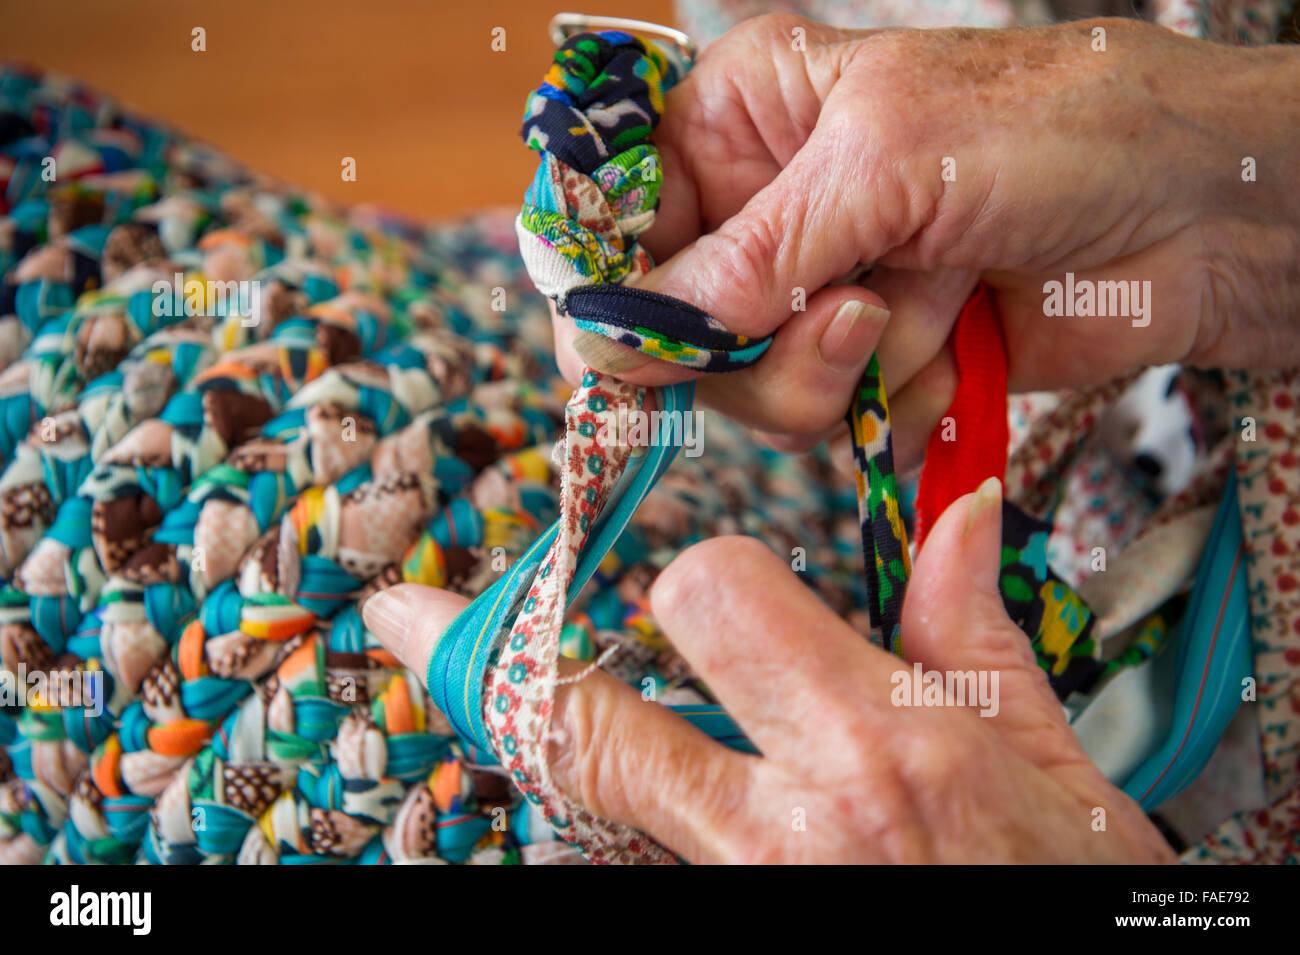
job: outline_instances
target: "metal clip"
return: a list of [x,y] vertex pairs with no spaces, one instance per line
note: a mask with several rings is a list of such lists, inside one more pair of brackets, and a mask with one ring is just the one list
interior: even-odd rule
[[549,27],[550,37],[557,47],[561,45],[570,37],[579,33],[603,30],[617,30],[629,33],[646,35],[672,44],[688,66],[694,62],[698,54],[697,46],[686,33],[672,28],[644,21],[616,17],[596,16],[574,13],[558,13],[551,19]]

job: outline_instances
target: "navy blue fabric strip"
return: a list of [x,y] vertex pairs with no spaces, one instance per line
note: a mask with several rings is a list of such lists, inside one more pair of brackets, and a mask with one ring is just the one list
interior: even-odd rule
[[652,291],[624,285],[593,285],[574,288],[567,293],[565,304],[566,313],[575,318],[598,322],[643,334],[648,332],[705,350],[731,352],[758,344],[761,340],[746,340],[723,329],[708,312],[673,297]]

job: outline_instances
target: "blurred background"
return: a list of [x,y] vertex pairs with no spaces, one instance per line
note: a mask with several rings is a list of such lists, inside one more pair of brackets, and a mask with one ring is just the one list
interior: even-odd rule
[[[179,130],[209,142],[259,170],[342,201],[375,202],[418,218],[451,215],[492,205],[517,205],[537,161],[518,135],[526,95],[540,83],[552,51],[546,25],[555,11],[574,10],[672,23],[672,0],[602,0],[596,5],[549,0],[228,0],[219,3],[183,0],[0,0],[0,59],[66,73]],[[357,182],[342,182],[339,167],[344,155],[357,159]],[[207,52],[191,51],[191,30],[205,28]],[[505,52],[492,51],[492,30],[505,29]]]
[[[68,74],[191,136],[208,141],[254,168],[342,201],[375,202],[414,217],[448,216],[492,205],[516,206],[537,162],[517,136],[525,100],[547,69],[552,48],[546,25],[562,9],[647,20],[686,29],[703,46],[736,22],[774,9],[794,10],[840,26],[1025,25],[1093,15],[1133,15],[1136,0],[307,0],[0,0],[0,58]],[[339,163],[345,155],[357,159],[357,182],[342,182]],[[191,30],[205,28],[207,52],[191,51]],[[505,51],[492,50],[493,29],[505,29]],[[1296,41],[1294,21],[1282,39]]]

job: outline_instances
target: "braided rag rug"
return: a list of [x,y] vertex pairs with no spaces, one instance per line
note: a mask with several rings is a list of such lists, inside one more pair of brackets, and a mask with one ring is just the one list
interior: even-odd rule
[[[656,573],[685,545],[721,533],[752,533],[783,554],[806,553],[803,579],[854,626],[892,648],[909,564],[906,526],[922,532],[942,505],[989,473],[1007,474],[1002,593],[1062,700],[1090,692],[1159,651],[1180,580],[1155,584],[1149,600],[1105,632],[1079,594],[1080,575],[1050,568],[1047,555],[1069,501],[1067,476],[1090,450],[1086,436],[1121,384],[1053,402],[1050,413],[1025,413],[1008,463],[1005,419],[989,433],[994,456],[956,462],[934,441],[919,489],[894,477],[886,396],[873,358],[850,412],[857,488],[837,480],[824,456],[788,457],[766,452],[711,415],[706,455],[673,461],[676,445],[660,434],[647,449],[604,439],[600,425],[644,405],[645,391],[589,371],[574,394],[555,374],[542,291],[581,327],[708,373],[756,362],[768,343],[733,335],[695,307],[623,285],[652,266],[635,239],[653,220],[662,168],[649,137],[684,64],[654,43],[612,31],[570,38],[525,113],[524,138],[543,160],[516,222],[496,214],[430,228],[362,208],[339,209],[269,181],[66,80],[7,69],[0,77],[0,576],[0,673],[93,673],[103,684],[94,706],[52,698],[0,711],[0,862],[196,863],[677,861],[645,835],[593,817],[554,786],[546,754],[557,657],[597,661],[729,745],[749,745],[655,626],[645,597]],[[375,591],[410,580],[479,597],[442,640],[423,679],[402,669],[365,628],[358,609]],[[997,368],[1001,345],[990,302],[977,290],[953,338],[959,367]],[[1222,493],[1225,457],[1209,453],[1191,488],[1146,513],[1155,528]],[[1205,854],[1240,858],[1259,844],[1247,822],[1207,846]],[[205,283],[258,281],[250,308],[232,308]],[[660,389],[659,409],[689,410],[690,386]],[[1270,793],[1294,801],[1287,771],[1275,763]],[[1269,680],[1260,692],[1280,703],[1288,691]],[[157,291],[178,276],[200,291]],[[53,155],[58,179],[41,176]]]

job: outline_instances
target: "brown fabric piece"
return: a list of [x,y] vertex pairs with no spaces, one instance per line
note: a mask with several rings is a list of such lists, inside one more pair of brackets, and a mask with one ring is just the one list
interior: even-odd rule
[[13,487],[5,490],[0,496],[0,526],[7,528],[27,528],[38,522],[47,527],[52,521],[56,511],[49,489],[43,484],[33,484]]
[[357,335],[349,329],[327,322],[320,322],[316,327],[316,340],[322,351],[326,354],[331,365],[335,365],[356,360],[362,353],[361,341]]
[[244,763],[237,766],[226,764],[222,767],[223,794],[225,803],[255,818],[259,817],[279,796],[282,790],[279,768],[271,763]]
[[165,543],[151,542],[138,550],[125,562],[120,572],[125,579],[142,587],[165,582],[176,582],[181,579],[180,570],[174,547]]
[[50,672],[55,669],[56,663],[55,657],[48,645],[36,632],[33,628],[25,624],[6,624],[0,627],[0,663],[6,670],[16,673],[20,665],[24,665],[28,671]]
[[134,344],[126,316],[118,312],[84,318],[76,329],[74,359],[78,373],[83,380],[88,381],[114,370]]
[[228,454],[224,463],[250,474],[261,471],[283,472],[287,466],[288,450],[284,444],[272,438],[255,438],[240,445]]
[[462,426],[457,430],[454,454],[476,471],[480,471],[490,466],[500,457],[500,451],[496,439],[486,431],[471,423]]
[[451,547],[444,549],[443,554],[446,564],[447,586],[452,587],[458,587],[466,581],[479,565],[480,561],[478,556],[470,549],[459,547]]
[[280,531],[277,525],[262,534],[243,556],[238,567],[238,576],[242,579],[247,567],[251,562],[259,567],[259,590],[266,592],[280,592],[279,555],[279,543]]
[[152,667],[141,684],[141,700],[151,721],[157,724],[165,724],[173,720],[185,718],[185,714],[179,700],[180,674],[170,657],[166,657]]
[[109,573],[118,573],[130,558],[147,543],[153,530],[161,523],[162,515],[156,501],[147,494],[95,502],[92,507],[91,522],[93,544],[103,569]]
[[271,418],[273,413],[269,404],[260,397],[227,390],[208,390],[203,393],[203,406],[205,422],[220,436],[227,446],[231,447],[252,436],[257,429]]
[[140,223],[125,223],[115,227],[109,234],[105,242],[101,264],[101,270],[105,282],[111,282],[133,267],[147,261],[166,258],[166,253],[156,230]]
[[91,193],[83,191],[74,185],[51,190],[47,227],[50,238],[60,237],[85,226],[96,224],[103,220],[104,208],[104,196],[100,193]]

